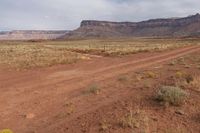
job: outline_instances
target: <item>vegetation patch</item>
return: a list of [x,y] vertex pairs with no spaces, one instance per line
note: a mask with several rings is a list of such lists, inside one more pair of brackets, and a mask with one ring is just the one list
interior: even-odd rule
[[188,94],[185,91],[178,87],[170,86],[162,86],[157,93],[156,97],[156,101],[157,99],[160,103],[161,102],[177,106],[177,105],[181,105],[185,101]]
[[145,73],[145,78],[156,78],[157,76],[157,74],[151,71],[149,71]]
[[4,130],[0,130],[0,133],[13,133],[12,130],[8,129],[2,129]]
[[100,94],[101,89],[100,88],[97,84],[93,84],[89,86],[87,90],[82,93],[87,94],[93,94],[97,95]]
[[24,45],[21,44],[17,45],[0,45],[0,64],[2,64],[9,67],[10,68],[23,69],[27,69],[37,67],[43,67],[52,66],[58,64],[66,64],[73,63],[81,59],[82,57],[82,55],[72,52],[69,51],[65,49],[51,48],[39,45],[28,44]]
[[119,118],[119,126],[123,128],[132,128],[130,129],[136,128],[140,129],[140,128],[145,130],[149,128],[148,126],[149,122],[149,120],[146,114],[146,112],[139,109],[138,109],[134,111],[131,108],[128,113],[127,113],[122,117],[121,118],[120,120]]
[[186,82],[185,87],[191,89],[191,90],[200,91],[200,77],[199,76],[195,76],[190,78],[189,76],[187,80],[186,78],[187,84]]
[[100,131],[104,131],[108,130],[111,126],[106,120],[104,120],[100,122]]
[[104,40],[98,39],[90,39],[88,40],[84,40],[62,41],[40,41],[36,42],[28,41],[30,42],[14,41],[4,41],[0,42],[0,63],[6,66],[13,67],[19,69],[26,69],[36,67],[43,67],[50,66],[58,64],[64,64],[73,63],[80,59],[86,60],[91,59],[87,56],[83,56],[83,54],[90,54],[110,56],[122,56],[136,53],[141,52],[160,51],[168,49],[171,49],[184,46],[194,42],[189,42],[185,40],[167,39],[108,39]]
[[175,73],[175,77],[178,78],[182,78],[186,75],[182,72],[178,71]]
[[132,109],[129,113],[124,116],[119,120],[119,124],[122,128],[126,128],[129,127],[130,128],[139,127],[139,122],[135,119]]
[[185,79],[188,84],[194,81],[194,77],[190,74],[187,74],[185,77]]

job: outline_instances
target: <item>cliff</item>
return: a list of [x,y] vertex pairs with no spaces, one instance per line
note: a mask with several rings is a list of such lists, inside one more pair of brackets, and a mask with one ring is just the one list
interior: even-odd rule
[[196,14],[196,15],[189,16],[184,18],[179,18],[159,19],[155,19],[146,21],[138,22],[114,22],[102,21],[86,20],[82,21],[80,27],[77,29],[68,33],[64,36],[63,35],[62,39],[77,38],[88,38],[109,37],[183,37],[188,36],[199,35],[200,31],[200,14]]

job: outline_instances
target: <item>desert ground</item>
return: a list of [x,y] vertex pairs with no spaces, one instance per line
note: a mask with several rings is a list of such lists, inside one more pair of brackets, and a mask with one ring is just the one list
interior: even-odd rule
[[200,44],[200,40],[194,38],[190,39],[186,38],[172,39],[146,39],[144,38],[132,39],[98,39],[59,41],[0,41],[0,131],[4,129],[9,129],[16,133],[200,133]]

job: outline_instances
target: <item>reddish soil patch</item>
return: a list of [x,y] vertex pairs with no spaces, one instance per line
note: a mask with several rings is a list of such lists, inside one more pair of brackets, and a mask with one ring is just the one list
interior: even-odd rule
[[[62,65],[49,68],[35,69],[24,71],[16,71],[12,70],[8,71],[0,69],[0,90],[1,94],[0,101],[0,129],[9,128],[18,133],[53,133],[57,132],[62,133],[79,133],[83,132],[88,133],[104,132],[129,133],[132,131],[139,132],[155,132],[162,133],[176,130],[179,131],[196,133],[200,132],[200,120],[199,111],[200,107],[199,100],[199,93],[188,89],[190,97],[184,105],[180,107],[164,107],[160,105],[152,99],[156,89],[162,84],[167,85],[176,84],[171,78],[177,71],[183,71],[189,73],[200,73],[197,66],[198,60],[191,60],[194,58],[187,58],[189,64],[194,64],[190,68],[176,64],[172,66],[168,65],[171,60],[188,55],[191,57],[199,56],[200,46],[190,46],[170,51],[150,53],[142,53],[124,57],[107,57],[97,58],[87,61],[81,61],[75,64],[67,65]],[[123,115],[129,112],[130,109],[135,112],[138,123],[135,128],[120,128],[119,122]],[[93,89],[101,88],[98,95],[90,93],[90,88],[94,83],[98,87]],[[149,78],[144,76],[147,71],[153,71],[158,76]],[[183,115],[176,114],[177,110],[185,111]]]

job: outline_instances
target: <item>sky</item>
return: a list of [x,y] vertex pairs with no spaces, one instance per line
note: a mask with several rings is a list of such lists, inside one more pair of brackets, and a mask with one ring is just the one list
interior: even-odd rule
[[159,18],[178,17],[182,17],[195,14],[200,12],[200,0],[0,0],[0,30],[63,30],[72,30],[78,28],[82,20],[95,20],[118,21],[129,21],[136,22],[150,19]]

